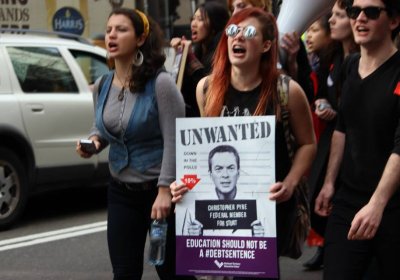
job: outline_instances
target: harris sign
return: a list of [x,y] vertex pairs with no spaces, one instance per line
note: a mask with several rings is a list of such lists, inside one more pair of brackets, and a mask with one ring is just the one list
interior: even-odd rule
[[53,17],[52,22],[53,30],[58,32],[62,32],[69,33],[77,35],[82,35],[84,31],[85,27],[85,22],[83,17],[79,11],[72,7],[63,7],[56,11]]

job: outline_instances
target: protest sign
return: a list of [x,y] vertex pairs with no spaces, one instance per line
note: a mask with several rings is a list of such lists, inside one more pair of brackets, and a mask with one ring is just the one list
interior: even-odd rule
[[213,275],[263,277],[268,278],[278,277],[278,262],[276,248],[276,225],[275,202],[268,199],[270,185],[275,182],[275,116],[258,116],[256,117],[207,118],[193,118],[177,119],[176,132],[176,149],[177,183],[185,183],[190,189],[176,206],[177,275]]
[[182,48],[176,51],[172,66],[171,72],[170,72],[177,85],[178,89],[181,90],[186,63],[187,57],[189,52],[189,48],[191,48],[191,41],[187,40],[183,40],[182,43]]

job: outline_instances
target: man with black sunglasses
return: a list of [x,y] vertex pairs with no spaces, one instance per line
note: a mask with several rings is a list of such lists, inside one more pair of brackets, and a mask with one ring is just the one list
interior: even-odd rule
[[[351,280],[362,279],[371,259],[376,256],[380,279],[398,279],[398,253],[400,249],[400,52],[396,49],[393,40],[400,30],[400,0],[354,0],[352,5],[345,10],[351,19],[351,24],[355,41],[360,45],[360,55],[348,58],[343,84],[337,126],[332,138],[331,149],[326,177],[322,188],[316,200],[315,211],[320,215],[329,216],[325,239],[324,280],[347,279]],[[334,185],[336,181],[337,187],[336,191]]]
[[361,12],[364,12],[365,15],[368,19],[375,20],[379,18],[382,11],[386,11],[387,9],[384,7],[370,6],[363,8],[356,6],[350,6],[346,8],[346,12],[349,17],[350,18],[356,20],[359,16]]

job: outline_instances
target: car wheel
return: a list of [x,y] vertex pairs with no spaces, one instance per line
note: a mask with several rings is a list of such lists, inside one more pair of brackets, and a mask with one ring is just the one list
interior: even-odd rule
[[26,204],[28,192],[26,173],[21,161],[15,153],[9,150],[0,147],[0,229],[6,229],[18,220],[24,209]]

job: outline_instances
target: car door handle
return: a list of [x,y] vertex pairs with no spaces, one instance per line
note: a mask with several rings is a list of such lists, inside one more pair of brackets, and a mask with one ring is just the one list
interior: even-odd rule
[[43,112],[44,110],[44,106],[41,104],[28,104],[27,106],[29,107],[32,112],[36,113]]

